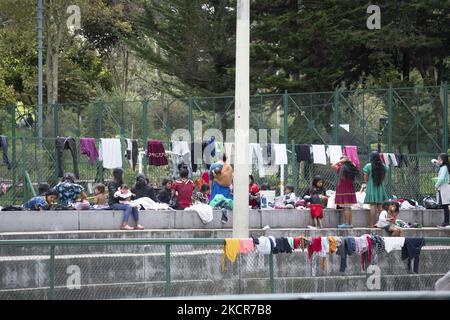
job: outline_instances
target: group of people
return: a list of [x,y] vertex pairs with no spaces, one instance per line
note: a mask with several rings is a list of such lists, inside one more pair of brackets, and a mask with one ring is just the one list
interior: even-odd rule
[[[49,188],[40,196],[32,198],[22,206],[27,209],[42,210],[49,209],[50,205],[57,201],[59,205],[71,205],[76,209],[103,209],[124,210],[122,229],[128,230],[135,229],[142,230],[143,226],[139,222],[139,205],[132,201],[141,198],[147,198],[154,202],[167,204],[170,208],[183,210],[189,207],[196,201],[204,203],[210,203],[212,207],[223,209],[222,222],[227,222],[226,210],[232,209],[233,193],[233,170],[225,155],[221,160],[207,167],[201,178],[194,182],[189,177],[188,169],[181,167],[179,171],[179,178],[175,181],[164,179],[160,190],[157,194],[144,175],[138,174],[134,187],[130,189],[124,182],[124,170],[118,167],[112,171],[112,178],[107,185],[99,184],[95,185],[95,195],[90,203],[82,185],[76,184],[73,174],[66,174],[60,183],[53,188]],[[380,227],[395,235],[400,235],[401,231],[395,225],[396,214],[398,214],[399,204],[395,202],[387,202],[388,197],[383,183],[390,167],[384,165],[378,152],[373,151],[370,156],[370,162],[366,164],[362,170],[366,187],[364,203],[370,205],[370,228]],[[339,161],[331,166],[338,175],[334,201],[337,208],[343,210],[344,223],[337,227],[342,228],[352,228],[352,214],[351,209],[357,202],[354,184],[355,180],[359,175],[359,170],[353,162],[344,155]],[[320,176],[316,176],[313,180],[309,189],[302,195],[301,204],[310,208],[314,226],[322,228],[323,209],[329,197],[325,192],[324,181]],[[440,167],[439,174],[436,179],[435,186],[437,194],[437,200],[444,210],[444,221],[443,226],[449,226],[450,185],[449,184],[450,162],[447,154],[440,154],[436,162]],[[295,208],[298,204],[293,185],[287,184],[285,188],[282,200],[275,208],[284,209]],[[252,175],[249,175],[249,206],[255,209],[261,207],[260,187],[256,184]],[[128,221],[132,214],[136,223],[136,228],[129,226]],[[263,184],[261,190],[268,189],[267,184]],[[375,223],[377,211],[380,219]],[[105,193],[107,188],[108,200]]]

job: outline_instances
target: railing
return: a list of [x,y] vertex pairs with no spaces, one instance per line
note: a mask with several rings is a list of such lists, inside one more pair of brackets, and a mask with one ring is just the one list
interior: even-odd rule
[[[320,272],[316,275],[309,274],[311,266],[304,253],[259,255],[255,252],[247,255],[239,254],[236,263],[225,262],[225,272],[220,272],[220,260],[225,239],[124,239],[0,240],[0,270],[5,270],[0,276],[0,299],[18,299],[42,298],[57,299],[146,298],[162,296],[213,295],[232,293],[245,294],[259,292],[273,293],[304,292],[317,292],[318,280],[331,283],[348,282],[342,288],[330,287],[330,291],[359,291],[368,289],[363,287],[372,275],[369,271],[363,272],[358,268],[358,262],[348,267],[345,275],[334,270],[333,257],[327,257],[330,268],[327,273]],[[421,260],[425,271],[418,274],[411,274],[402,269],[398,250],[381,257],[378,263],[384,272],[381,276],[385,287],[372,289],[385,291],[410,290],[430,290],[435,281],[448,271],[450,256],[450,237],[426,237]],[[81,274],[87,283],[82,286],[80,282],[69,283],[71,278],[80,280]],[[35,281],[39,284],[33,287],[29,284]],[[29,280],[35,275],[39,280]],[[12,270],[13,275],[9,275],[7,270]],[[354,263],[355,257],[348,257]],[[172,292],[175,285],[178,292]],[[410,284],[420,282],[419,286]]]

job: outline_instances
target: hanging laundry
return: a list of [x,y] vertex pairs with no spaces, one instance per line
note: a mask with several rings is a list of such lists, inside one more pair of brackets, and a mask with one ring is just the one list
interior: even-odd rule
[[178,179],[179,170],[183,167],[187,169],[189,174],[190,180],[193,176],[193,171],[191,161],[191,153],[188,142],[184,141],[172,141],[172,175],[173,179]]
[[335,163],[339,162],[343,154],[342,153],[342,147],[339,145],[329,145],[328,148],[328,152],[331,164],[335,164]]
[[413,265],[413,272],[418,274],[419,270],[419,258],[421,250],[421,249],[425,244],[425,239],[423,238],[407,237],[405,239],[404,245],[402,248],[402,255],[401,253],[402,260],[408,259],[407,266],[407,270],[411,272],[411,264],[412,260],[414,260]]
[[256,157],[258,162],[258,166],[259,176],[261,177],[265,177],[264,159],[263,158],[260,145],[256,143],[250,143],[249,146],[249,174],[253,173],[252,172],[252,167],[254,158]]
[[404,165],[406,167],[408,167],[408,163],[407,156],[402,154],[403,153],[397,153],[395,156],[397,161],[398,167],[399,168],[400,168]]
[[336,238],[332,236],[328,236],[329,249],[328,253],[331,254],[335,253],[337,250],[337,240]]
[[200,143],[191,142],[190,147],[191,147],[190,151],[191,155],[191,163],[192,171],[195,172],[198,170],[198,165],[201,165],[203,162],[203,154],[202,150],[201,145]]
[[64,150],[69,149],[71,153],[73,164],[74,174],[77,179],[79,179],[78,160],[77,156],[76,143],[74,137],[57,137],[55,140],[55,144],[57,153],[58,161],[58,174],[59,178],[64,176],[63,164],[63,160]]
[[221,159],[223,154],[225,153],[224,144],[223,142],[217,142],[216,140],[215,144],[215,148],[216,156],[220,159]]
[[258,242],[259,242],[256,246],[257,251],[261,254],[266,255],[270,254],[271,252],[271,244],[269,238],[264,236],[262,236],[258,238]]
[[355,164],[357,168],[360,168],[360,163],[358,155],[358,150],[357,146],[344,146],[343,153],[345,155]]
[[90,138],[86,137],[84,138],[80,138],[80,154],[83,155],[87,155],[89,159],[89,164],[94,165],[98,159],[99,155],[96,145],[96,139],[94,138]]
[[120,139],[111,139],[101,138],[99,146],[99,160],[103,162],[103,168],[109,169],[120,168],[122,167],[122,158],[121,143]]
[[230,164],[234,162],[235,154],[235,152],[234,143],[224,143],[225,154],[227,158],[227,163]]
[[367,250],[362,254],[361,258],[362,260],[361,265],[362,263],[362,269],[364,272],[365,268],[365,262],[367,259],[368,264],[371,264],[372,256],[372,240],[370,235],[365,235],[367,243]]
[[273,144],[274,162],[273,164],[276,165],[287,165],[288,163],[287,151],[286,146],[285,144]]
[[385,164],[388,165],[393,165],[394,167],[398,167],[398,163],[396,157],[394,153],[386,153],[382,154],[384,155]]
[[254,242],[252,238],[241,238],[240,241],[240,253],[247,254],[253,251],[254,251]]
[[143,174],[143,160],[146,154],[146,152],[144,151],[139,151],[138,156],[138,172],[141,174]]
[[294,249],[294,241],[293,237],[286,237],[287,240],[291,249],[291,253]]
[[130,161],[130,165],[132,168],[134,172],[135,170],[138,159],[138,151],[139,153],[138,147],[138,143],[137,139],[126,139],[126,147],[127,145],[126,152],[126,159]]
[[236,259],[240,249],[240,239],[236,238],[225,238],[225,243],[223,248],[222,265],[222,273],[224,270],[225,257],[227,257],[229,261],[234,262],[235,262]]
[[314,161],[314,164],[321,164],[326,165],[327,163],[326,155],[325,150],[325,146],[323,145],[312,145],[312,149]]
[[405,238],[403,237],[384,237],[385,251],[388,253],[392,251],[393,250],[399,250],[404,246]]
[[296,155],[297,159],[297,162],[303,162],[301,161],[311,162],[311,150],[310,145],[306,144],[300,144],[295,146]]
[[147,148],[148,164],[150,165],[157,166],[161,166],[168,165],[168,161],[163,144],[161,141],[155,140],[151,140],[147,142]]
[[269,238],[271,247],[271,251],[273,254],[275,250],[278,251],[278,248],[276,248],[276,241],[275,237],[271,236],[267,237]]
[[12,166],[8,156],[8,140],[6,136],[2,135],[0,137],[0,145],[2,149],[2,153],[3,159],[4,164],[6,164],[8,170],[12,170]]
[[327,237],[321,237],[321,251],[319,254],[320,257],[322,257],[322,262],[321,266],[322,268],[322,272],[324,272],[328,271],[328,265],[326,259],[327,261],[327,255],[329,251],[329,242]]
[[382,237],[378,235],[373,235],[371,236],[372,240],[372,246],[374,247],[373,251],[372,262],[374,264],[378,264],[378,259],[381,254],[385,251],[385,246],[383,237]]
[[352,256],[356,249],[356,243],[354,237],[343,237],[341,243],[338,247],[338,248],[336,255],[340,255],[341,259],[340,264],[340,272],[345,272],[347,265],[347,256]]

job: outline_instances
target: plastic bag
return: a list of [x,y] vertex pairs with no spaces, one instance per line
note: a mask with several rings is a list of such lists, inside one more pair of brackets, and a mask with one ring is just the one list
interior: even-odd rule
[[440,208],[440,206],[433,197],[429,196],[428,196],[424,198],[422,202],[424,207],[427,209],[436,209]]

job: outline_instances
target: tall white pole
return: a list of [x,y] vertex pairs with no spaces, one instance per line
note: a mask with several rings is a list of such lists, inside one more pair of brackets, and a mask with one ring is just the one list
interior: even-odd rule
[[249,207],[248,192],[249,178],[248,174],[249,152],[249,55],[250,29],[250,4],[249,0],[237,0],[237,20],[236,43],[236,60],[235,83],[235,150],[234,173],[234,197],[233,220],[233,237],[238,238],[244,238],[249,236]]

